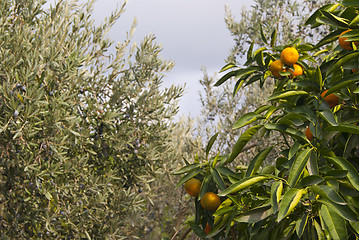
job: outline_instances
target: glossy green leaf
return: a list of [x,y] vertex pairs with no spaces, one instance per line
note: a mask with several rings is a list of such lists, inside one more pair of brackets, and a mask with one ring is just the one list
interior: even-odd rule
[[195,164],[191,164],[184,167],[180,169],[173,174],[177,175],[181,175],[188,172],[192,170],[200,167],[202,165],[198,163],[193,163]]
[[317,175],[311,175],[309,176],[308,176],[304,178],[300,181],[300,185],[302,188],[305,187],[314,185],[324,182],[325,179]]
[[349,24],[345,18],[342,18],[335,15],[327,11],[322,11],[322,14],[326,17],[324,18],[320,18],[320,21],[322,21],[327,24],[332,26],[345,29],[349,27]]
[[334,116],[332,111],[328,109],[324,109],[326,110],[319,111],[320,116],[332,126],[337,126],[338,124]]
[[202,172],[202,169],[200,168],[194,168],[194,169],[190,171],[180,179],[178,183],[176,184],[176,188],[177,188],[186,182],[190,179],[192,178],[201,172]]
[[255,157],[251,162],[246,172],[246,177],[249,177],[255,174],[256,173],[267,156],[273,148],[273,146],[265,149],[258,153]]
[[281,92],[275,93],[269,97],[266,101],[270,101],[275,100],[289,98],[287,97],[300,96],[307,95],[309,94],[305,91],[301,90],[286,90]]
[[236,67],[238,66],[232,63],[229,63],[227,64],[223,67],[222,68],[219,72],[220,73]]
[[262,41],[265,43],[267,43],[267,39],[266,38],[263,30],[262,25],[263,24],[259,23],[259,27]]
[[236,71],[232,71],[227,73],[218,80],[214,85],[215,86],[219,86],[221,85],[229,79],[237,75],[239,71],[240,70],[234,70]]
[[346,124],[342,123],[335,126],[330,126],[325,128],[324,130],[327,131],[337,131],[349,133],[355,134],[359,134],[359,127],[355,125],[351,124]]
[[263,206],[265,207],[260,207],[249,210],[249,211],[239,215],[239,216],[234,219],[236,222],[255,223],[256,223],[270,216],[273,212],[271,207],[269,206]]
[[209,141],[206,147],[206,159],[208,159],[208,155],[217,137],[219,133],[218,131],[217,133],[212,136]]
[[297,183],[306,165],[311,153],[311,149],[305,149],[298,154],[293,163],[289,173],[288,180],[288,184],[292,187],[294,187]]
[[337,157],[327,157],[327,159],[331,161],[333,163],[341,168],[341,169],[349,171],[347,177],[349,181],[354,187],[355,189],[359,191],[359,175],[357,171],[350,162],[348,162],[345,158]]
[[247,129],[239,138],[233,148],[232,152],[230,156],[226,161],[225,164],[228,163],[232,162],[238,155],[242,150],[243,148],[253,136],[257,131],[263,127],[262,125],[257,125]]
[[329,233],[332,239],[336,239],[340,240],[343,239],[347,239],[347,235],[346,226],[345,220],[341,217],[335,212],[324,205],[322,205],[319,213],[323,222],[325,227]]
[[279,207],[279,202],[282,194],[283,188],[283,182],[281,181],[277,181],[273,183],[271,187],[271,200],[270,198],[272,209],[273,209],[273,213],[276,213],[278,211]]
[[247,125],[259,119],[264,118],[262,115],[252,112],[248,113],[247,113],[241,116],[233,126],[232,129],[237,129]]
[[316,193],[322,198],[324,198],[332,201],[340,205],[345,205],[347,204],[341,196],[331,187],[327,185],[317,185],[309,187],[311,190]]
[[345,55],[334,63],[328,70],[327,74],[329,75],[329,74],[334,72],[338,70],[341,67],[348,62],[358,58],[359,54],[359,52],[355,51],[352,51]]
[[263,126],[269,130],[274,130],[279,131],[283,133],[288,134],[296,138],[298,138],[305,142],[308,141],[305,136],[303,132],[297,129],[293,128],[290,127],[284,124],[277,124],[269,123]]
[[276,38],[277,34],[276,29],[275,27],[273,31],[272,30],[271,39],[270,46],[273,48],[275,46]]
[[201,187],[198,197],[199,201],[203,196],[204,194],[208,192],[209,187],[212,182],[212,178],[211,174],[206,174],[204,177],[204,179],[202,181]]
[[292,158],[302,146],[299,142],[296,141],[289,150],[288,157],[288,159],[292,159]]
[[308,222],[308,218],[309,214],[310,213],[306,212],[302,214],[300,218],[296,221],[296,232],[298,237],[300,238],[303,234]]
[[215,182],[220,190],[222,191],[226,189],[226,186],[221,175],[220,174],[217,170],[216,168],[211,168],[210,170],[212,177],[212,178]]
[[222,192],[217,195],[221,196],[225,196],[228,194],[234,193],[238,192],[255,184],[261,181],[263,181],[269,179],[270,179],[270,177],[261,175],[256,175],[254,176],[245,178],[237,182]]
[[277,220],[279,222],[287,216],[292,212],[299,202],[302,196],[305,192],[305,191],[306,190],[302,189],[291,188],[285,193],[282,199],[280,204],[279,209]]
[[348,206],[350,205],[341,205],[334,202],[330,200],[323,198],[321,199],[320,199],[317,201],[325,205],[330,209],[336,212],[337,214],[346,219],[349,221],[358,221],[358,217],[356,213]]

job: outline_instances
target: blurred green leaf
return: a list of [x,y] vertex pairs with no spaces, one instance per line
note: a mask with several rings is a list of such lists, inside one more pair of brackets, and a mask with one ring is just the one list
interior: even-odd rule
[[306,190],[302,189],[291,188],[285,193],[282,199],[280,204],[279,209],[277,220],[278,222],[285,218],[287,216],[292,212],[299,202],[302,196],[305,192],[305,191]]

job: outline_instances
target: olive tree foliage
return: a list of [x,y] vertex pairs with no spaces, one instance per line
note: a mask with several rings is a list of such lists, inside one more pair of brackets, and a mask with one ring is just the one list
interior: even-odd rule
[[[328,32],[328,27],[324,26],[313,29],[304,24],[307,17],[318,7],[327,1],[323,0],[317,1],[308,0],[304,1],[255,0],[253,6],[249,9],[243,8],[239,20],[237,20],[230,9],[226,6],[225,22],[234,40],[234,45],[231,49],[228,57],[225,63],[232,63],[238,65],[243,65],[247,60],[246,56],[248,49],[256,49],[260,47],[269,48],[271,44],[269,37],[264,46],[262,39],[263,34],[267,36],[277,36],[271,40],[279,44],[286,44],[290,39],[294,39],[300,37],[309,41],[315,41]],[[214,134],[219,131],[219,135],[213,149],[220,151],[224,154],[228,154],[229,149],[235,144],[237,138],[244,131],[233,128],[237,120],[241,116],[256,109],[260,105],[264,104],[265,100],[273,90],[274,86],[273,79],[264,82],[263,80],[250,84],[245,88],[240,88],[239,84],[235,88],[227,82],[220,86],[217,75],[210,76],[206,71],[203,71],[203,77],[200,81],[204,91],[201,92],[202,116],[198,128],[206,142]],[[278,133],[274,133],[266,139],[258,138],[254,138],[239,159],[244,163],[251,159],[257,151],[257,146],[268,144],[267,140],[274,141],[278,141],[277,147],[280,151],[280,146],[288,144],[284,141],[281,141]],[[243,74],[243,78],[247,77],[247,74]],[[255,50],[251,54],[256,55]],[[257,78],[262,77],[258,74]]]
[[[161,48],[156,44],[154,35],[148,36],[137,46],[130,41],[134,26],[129,30],[127,39],[115,46],[105,35],[124,11],[126,1],[97,27],[91,18],[94,2],[80,3],[76,1],[60,1],[46,9],[44,5],[45,1],[31,0],[0,0],[0,210],[0,235],[2,239],[27,239],[31,238],[56,239],[104,238],[115,239],[127,238],[123,233],[126,217],[141,211],[151,194],[138,195],[144,189],[149,189],[149,183],[172,154],[171,133],[174,128],[172,118],[177,112],[177,99],[182,95],[182,87],[161,88],[163,74],[172,68],[174,63],[161,59]],[[114,55],[109,52],[111,45],[116,49]]]

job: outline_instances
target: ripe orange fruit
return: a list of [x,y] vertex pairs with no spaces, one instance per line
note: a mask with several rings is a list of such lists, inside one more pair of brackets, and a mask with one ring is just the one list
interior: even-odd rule
[[313,135],[310,130],[309,126],[308,126],[305,132],[305,134],[306,138],[310,141],[312,141],[313,137]]
[[324,99],[328,104],[331,108],[332,108],[337,105],[339,104],[339,99],[336,95],[332,94],[330,94],[326,96],[324,95],[326,94],[328,90],[324,91],[321,95],[322,99],[323,97]]
[[217,194],[216,194],[212,192],[206,192],[201,199],[200,203],[201,205],[204,209],[213,211],[217,209],[221,203],[221,201]]
[[212,229],[209,223],[207,221],[207,223],[204,230],[207,235]]
[[281,75],[278,73],[283,71],[283,62],[280,60],[275,60],[277,61],[273,61],[270,65],[270,71],[272,72],[273,76],[278,77],[276,78],[281,78]]
[[281,61],[287,65],[292,65],[296,63],[297,62],[299,58],[299,54],[297,50],[293,47],[286,47],[281,53]]
[[197,197],[200,191],[201,185],[201,181],[195,178],[192,178],[185,183],[184,187],[186,191],[190,196]]
[[296,64],[293,64],[294,69],[294,73],[292,70],[288,70],[292,73],[291,76],[294,77],[299,76],[303,74],[303,69],[300,65]]
[[[351,42],[345,40],[349,39],[345,37],[342,37],[342,35],[350,31],[353,31],[350,29],[347,30],[342,32],[339,37],[339,44],[342,48],[347,50],[351,50],[353,49],[351,45]],[[357,47],[359,44],[359,42],[354,42],[354,43]]]

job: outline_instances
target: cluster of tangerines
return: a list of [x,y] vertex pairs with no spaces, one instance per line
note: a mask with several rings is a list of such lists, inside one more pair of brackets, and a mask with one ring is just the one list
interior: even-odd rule
[[[212,192],[206,192],[202,197],[200,201],[202,208],[208,210],[213,211],[217,210],[217,209],[221,203],[221,201],[218,195]],[[202,185],[201,181],[195,178],[192,178],[185,183],[184,188],[187,193],[191,196],[196,198],[199,194]],[[207,221],[207,223],[204,230],[207,234],[211,231],[211,227],[209,223]]]
[[274,77],[279,78],[283,77],[279,73],[288,71],[291,73],[290,76],[293,77],[299,76],[303,74],[303,69],[297,62],[299,58],[299,54],[297,50],[293,47],[286,47],[281,53],[281,59],[276,60],[271,63],[270,66],[270,70]]

